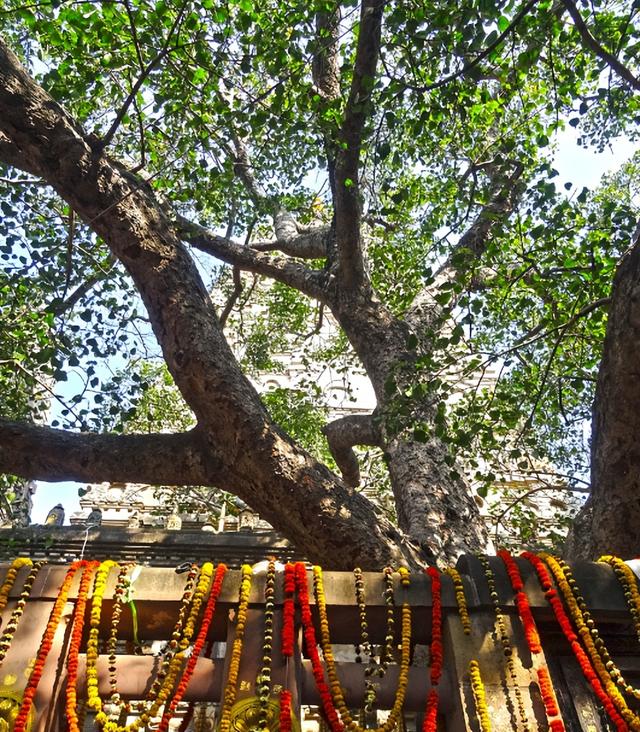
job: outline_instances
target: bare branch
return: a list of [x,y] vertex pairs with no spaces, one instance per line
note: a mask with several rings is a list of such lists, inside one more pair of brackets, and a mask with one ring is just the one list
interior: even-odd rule
[[365,125],[370,113],[370,103],[380,46],[382,17],[385,0],[364,0],[361,9],[359,32],[352,83],[344,114],[344,118],[339,140],[341,147],[336,160],[334,197],[338,267],[341,284],[349,289],[358,289],[367,283],[363,258],[361,232],[361,214],[359,182],[360,155]]
[[91,481],[141,482],[158,485],[210,484],[216,480],[219,466],[217,458],[209,452],[205,456],[197,431],[177,434],[122,435],[106,434],[75,433],[43,426],[12,422],[0,418],[0,471],[27,478],[54,482],[64,480]]
[[601,45],[590,32],[579,11],[573,0],[562,0],[573,20],[576,28],[585,44],[602,60],[635,89],[640,91],[640,80],[623,64],[612,54]]
[[323,225],[311,227],[301,233],[293,216],[285,211],[286,217],[281,210],[275,217],[275,226],[277,239],[273,241],[257,242],[251,244],[251,248],[257,251],[279,251],[293,257],[308,259],[323,259],[327,257],[328,251],[328,241],[331,234],[331,227]]
[[191,245],[243,270],[270,277],[322,302],[327,302],[330,298],[329,291],[326,286],[326,276],[322,271],[310,270],[298,263],[281,257],[272,257],[256,251],[213,233],[181,216],[177,216],[177,226],[180,236]]
[[356,445],[382,446],[382,436],[373,414],[366,415],[350,415],[336,420],[324,426],[322,432],[326,437],[331,452],[342,474],[343,479],[348,486],[355,487],[360,484],[360,474],[357,456],[352,448]]

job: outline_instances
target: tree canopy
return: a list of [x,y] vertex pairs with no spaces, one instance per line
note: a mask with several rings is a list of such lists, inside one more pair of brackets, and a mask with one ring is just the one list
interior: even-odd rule
[[[347,2],[328,0],[118,0],[106,2],[1,0],[0,82],[1,248],[0,375],[0,469],[9,475],[42,480],[132,481],[160,485],[216,487],[240,496],[310,557],[337,567],[444,560],[486,547],[487,537],[471,484],[490,485],[507,464],[534,473],[546,464],[565,477],[567,488],[590,481],[591,495],[569,546],[574,553],[636,552],[640,450],[633,437],[640,417],[640,254],[637,237],[639,156],[635,156],[593,191],[553,169],[554,146],[563,129],[576,128],[580,144],[600,151],[620,136],[636,140],[639,119],[637,62],[640,39],[637,3],[602,0],[582,6],[572,0]],[[246,377],[251,368],[265,368],[291,339],[301,341],[326,311],[341,329],[321,357],[355,364],[366,372],[376,396],[376,409],[325,424],[314,410],[312,382],[298,394],[260,395]],[[391,516],[358,491],[359,467],[354,445],[381,448],[393,496]],[[162,417],[169,404],[149,393],[150,371],[140,364],[161,355],[188,411],[168,431]],[[237,314],[257,301],[265,312],[241,333]],[[498,376],[489,390],[477,378],[490,367]],[[583,436],[594,409],[590,461]],[[471,383],[463,399],[451,400],[452,393]],[[155,421],[140,419],[142,400]],[[229,346],[245,339],[242,358]],[[301,410],[298,422],[286,419],[293,408]]]

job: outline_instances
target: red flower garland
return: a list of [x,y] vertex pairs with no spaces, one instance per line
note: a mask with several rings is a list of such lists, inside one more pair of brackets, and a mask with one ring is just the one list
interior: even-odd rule
[[165,710],[158,728],[158,732],[167,732],[170,721],[187,688],[193,674],[198,659],[202,651],[215,610],[217,600],[220,594],[227,567],[224,563],[220,563],[217,567],[197,637],[180,681],[174,692],[171,702]]
[[[558,716],[560,712],[553,692],[553,688],[547,667],[542,667],[537,669],[538,682],[547,716],[550,717]],[[565,729],[563,725],[561,729]]]
[[[578,637],[572,628],[571,623],[565,611],[557,592],[554,588],[548,571],[541,559],[531,552],[524,552],[520,555],[529,561],[535,569],[546,598],[551,606],[558,622],[571,647],[585,677],[592,687],[594,692],[614,723],[618,732],[628,732],[628,726],[615,707],[611,699],[604,689],[594,669],[588,656],[579,643]],[[555,729],[559,729],[556,725]]]
[[333,702],[329,688],[324,678],[323,667],[319,657],[315,633],[309,601],[306,568],[304,562],[296,562],[295,567],[295,578],[301,610],[301,616],[306,649],[311,661],[313,674],[315,679],[324,712],[332,732],[343,732],[344,728]]
[[515,600],[517,609],[524,628],[525,638],[531,654],[537,654],[541,652],[542,648],[540,639],[536,625],[532,615],[528,599],[524,591],[524,585],[517,565],[513,557],[505,550],[500,550],[497,554],[504,562],[511,584],[515,594]]
[[292,696],[290,690],[283,690],[280,695],[279,732],[291,732],[292,727],[291,716],[291,700]]
[[437,715],[439,703],[439,694],[437,688],[441,678],[443,661],[442,628],[441,580],[439,571],[434,567],[429,567],[424,572],[430,577],[431,583],[432,607],[432,636],[430,650],[430,661],[431,665],[430,676],[432,687],[428,696],[422,727],[422,732],[436,732],[437,724]]
[[26,686],[20,708],[13,727],[14,732],[25,732],[29,715],[46,660],[52,646],[54,636],[60,622],[63,610],[66,603],[70,587],[78,567],[86,565],[86,562],[75,561],[68,569],[51,612],[41,643],[35,663]]
[[288,658],[293,656],[294,646],[294,623],[295,607],[294,603],[295,583],[295,566],[291,563],[286,563],[284,570],[284,595],[282,636],[281,643],[282,653],[283,657]]
[[83,562],[84,567],[80,582],[77,599],[72,620],[72,632],[67,663],[67,676],[65,709],[69,732],[79,732],[79,722],[77,710],[77,693],[78,659],[85,620],[85,614],[88,594],[94,571],[101,563],[97,561]]

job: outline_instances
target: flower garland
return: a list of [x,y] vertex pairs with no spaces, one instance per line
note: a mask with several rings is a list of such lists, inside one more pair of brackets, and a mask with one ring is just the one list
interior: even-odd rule
[[219,726],[219,732],[229,732],[231,725],[231,714],[237,691],[237,681],[242,649],[252,578],[252,567],[246,564],[242,566],[238,608],[236,626],[227,680],[224,691]]
[[[364,732],[363,728],[354,721],[347,706],[337,672],[331,644],[323,582],[322,569],[317,565],[313,567],[315,596],[320,622],[321,644],[334,704],[338,710],[343,724],[352,732]],[[408,673],[410,658],[411,620],[411,606],[405,601],[402,606],[401,657],[398,685],[393,706],[386,721],[382,726],[375,728],[374,732],[389,732],[396,727],[403,707],[408,683]],[[404,568],[400,568],[401,584],[405,589],[409,583],[409,572]]]
[[464,591],[464,585],[460,573],[454,567],[446,567],[445,572],[453,581],[455,595],[459,616],[463,629],[464,634],[469,635],[471,632],[471,623]]
[[284,658],[287,659],[293,657],[295,636],[294,631],[295,603],[294,595],[295,593],[295,566],[291,563],[286,563],[284,570],[284,574],[283,589],[284,593],[283,614],[283,623],[281,643],[281,651]]
[[332,732],[343,732],[344,727],[340,719],[328,686],[324,678],[324,672],[319,656],[310,606],[305,563],[298,561],[295,565],[295,573],[296,585],[301,611],[301,617],[306,650],[311,661],[313,674],[319,694],[324,714]]
[[18,601],[15,608],[12,612],[6,627],[0,639],[0,667],[4,661],[18,626],[38,572],[45,563],[44,561],[38,561],[33,564],[24,584]]
[[21,705],[13,727],[14,732],[25,732],[29,715],[39,682],[43,672],[45,663],[52,646],[54,637],[62,615],[73,579],[79,567],[83,566],[83,562],[77,561],[71,564],[66,573],[50,614],[49,618],[34,665],[25,688]]
[[611,718],[618,732],[628,732],[628,725],[618,712],[610,697],[603,687],[588,656],[580,644],[577,636],[565,611],[557,592],[554,588],[548,571],[541,558],[530,552],[524,552],[520,554],[531,563],[535,569],[546,598],[553,610],[557,620],[566,638],[569,643],[585,677],[592,687],[597,697]]
[[602,555],[598,561],[609,564],[613,569],[615,574],[623,589],[626,602],[627,602],[637,635],[640,642],[640,592],[638,591],[637,580],[633,570],[620,558],[609,555]]
[[292,696],[290,690],[283,690],[280,695],[279,726],[279,732],[291,732],[292,727],[291,716],[291,704]]
[[[369,658],[369,663],[371,663],[373,654],[371,644],[369,640],[364,589],[364,582],[361,568],[358,567],[353,569],[356,604],[358,608],[360,627],[360,642],[357,647],[357,653],[356,662],[361,663],[360,652],[360,648]],[[367,695],[365,691],[365,699]]]
[[[515,596],[517,609],[523,625],[526,642],[532,655],[542,654],[542,647],[539,635],[524,588],[524,584],[518,567],[512,555],[507,550],[501,550],[497,554],[504,562]],[[562,732],[565,728],[562,719],[553,720],[560,714],[548,669],[545,665],[537,668],[538,685],[540,690],[547,719],[549,725],[554,732]]]
[[197,661],[202,651],[215,610],[217,599],[219,598],[227,568],[226,564],[220,563],[217,567],[198,634],[181,679],[174,693],[170,703],[164,713],[157,732],[166,732],[172,716],[183,697],[195,669]]
[[432,609],[432,637],[430,649],[430,678],[432,686],[426,704],[422,732],[436,732],[437,726],[437,715],[439,703],[439,697],[438,686],[441,678],[443,661],[442,628],[441,580],[439,571],[434,567],[430,567],[425,570],[431,581]]
[[271,557],[268,560],[268,566],[265,581],[265,594],[263,651],[262,666],[257,678],[257,684],[260,709],[258,727],[264,731],[268,726],[268,704],[271,688],[271,668],[272,662],[271,655],[272,649],[275,584],[276,569],[275,564],[275,558]]
[[108,656],[108,662],[109,680],[111,692],[109,703],[119,705],[120,703],[120,697],[117,686],[117,659],[116,655],[119,624],[124,603],[124,598],[128,591],[130,586],[129,572],[135,567],[135,563],[122,564],[120,568],[113,597],[113,605],[109,638],[106,645],[106,652]]
[[589,613],[575,581],[567,566],[548,554],[543,552],[539,556],[549,567],[564,600],[579,636],[606,691],[629,727],[636,732],[640,731],[640,719],[628,706],[623,696],[617,687],[614,679],[621,680],[622,676],[611,660],[602,640]]
[[482,564],[487,582],[496,619],[497,631],[498,638],[502,647],[507,671],[516,700],[518,709],[518,713],[524,732],[529,732],[529,723],[522,695],[520,688],[513,658],[513,651],[502,611],[500,606],[494,574],[486,557],[480,554],[479,559]]
[[481,677],[479,665],[476,660],[470,660],[468,669],[470,676],[472,690],[476,711],[477,717],[481,732],[491,732],[491,723],[486,698],[485,688]]
[[82,639],[82,635],[85,622],[85,612],[88,594],[93,574],[99,564],[96,560],[85,563],[81,577],[77,598],[71,623],[72,631],[67,662],[67,675],[65,709],[69,732],[80,732],[77,697],[78,659]]
[[17,575],[22,567],[27,566],[32,566],[32,559],[25,557],[19,557],[14,559],[8,570],[2,585],[0,588],[0,614],[4,609],[8,602],[10,592],[15,582]]

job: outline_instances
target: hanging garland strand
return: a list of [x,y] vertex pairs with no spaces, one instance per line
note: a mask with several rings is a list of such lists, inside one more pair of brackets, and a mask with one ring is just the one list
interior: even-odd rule
[[25,608],[28,599],[31,593],[34,581],[41,568],[45,563],[44,561],[38,561],[33,564],[24,584],[18,601],[0,638],[0,667],[3,663],[12,641]]
[[476,660],[471,660],[469,664],[469,671],[473,696],[476,710],[477,717],[481,732],[491,732],[491,726],[484,685],[481,677],[479,665]]
[[328,686],[324,678],[324,670],[320,660],[310,606],[307,582],[306,568],[304,562],[296,562],[295,569],[296,588],[301,609],[301,617],[306,650],[311,661],[313,674],[319,694],[324,714],[332,732],[343,732],[344,728],[336,709]]
[[471,623],[464,591],[464,585],[460,573],[454,567],[447,567],[444,572],[451,577],[454,585],[454,591],[460,620],[463,628],[463,632],[468,636],[471,632]]
[[226,565],[221,563],[217,566],[211,589],[204,612],[199,631],[182,677],[174,693],[170,703],[164,712],[162,719],[158,728],[158,732],[167,732],[170,721],[185,693],[192,676],[206,640],[210,625],[214,615],[216,604],[220,594],[227,569]]
[[[331,644],[323,582],[322,569],[318,566],[313,566],[315,596],[320,621],[321,643],[326,668],[334,704],[339,711],[342,722],[351,732],[364,732],[363,728],[354,721],[346,704],[343,691],[338,677]],[[409,603],[405,600],[402,606],[401,657],[398,685],[393,706],[385,723],[378,728],[374,728],[374,732],[389,732],[397,726],[404,703],[408,681],[408,673],[410,658],[411,620],[411,609]],[[405,590],[409,584],[409,572],[402,567],[399,571],[401,576],[401,584]]]
[[625,598],[630,611],[636,633],[640,642],[640,593],[638,589],[636,576],[632,569],[620,558],[609,555],[602,555],[598,561],[609,564],[613,569],[615,574],[623,589]]
[[13,732],[25,732],[29,715],[39,682],[43,672],[45,663],[52,646],[54,637],[60,621],[74,576],[79,568],[87,565],[83,560],[72,563],[66,573],[51,612],[40,646],[36,659],[24,692],[22,702],[17,716],[14,723]]
[[264,605],[264,625],[263,648],[262,666],[257,678],[257,684],[260,709],[258,727],[263,730],[268,729],[268,706],[271,689],[271,679],[273,628],[274,609],[275,581],[276,570],[275,563],[275,558],[271,557],[268,560],[268,566],[265,580]]
[[440,572],[434,567],[430,567],[425,570],[431,581],[432,609],[432,637],[430,649],[430,678],[432,686],[427,700],[422,728],[423,732],[437,732],[437,717],[439,702],[438,686],[441,678],[443,661],[442,626],[441,583]]
[[513,651],[502,611],[500,606],[494,574],[486,556],[480,555],[479,559],[483,566],[495,614],[498,639],[502,647],[508,676],[516,699],[520,721],[524,732],[530,732],[529,723],[520,687],[513,657]]
[[546,598],[553,610],[557,620],[577,660],[586,679],[592,687],[597,697],[611,718],[618,732],[628,732],[629,728],[625,720],[621,717],[611,699],[603,687],[589,658],[580,644],[577,636],[566,613],[546,567],[542,560],[536,555],[530,552],[524,552],[520,555],[529,561],[535,569]]
[[71,624],[72,630],[67,661],[67,675],[65,709],[68,728],[68,732],[80,732],[77,695],[78,660],[85,620],[85,613],[89,591],[94,572],[99,565],[98,561],[92,561],[87,563],[83,570]]
[[280,732],[291,732],[292,725],[291,714],[292,695],[288,687],[289,679],[288,675],[289,661],[293,658],[295,627],[294,623],[295,615],[295,566],[291,563],[287,563],[284,568],[283,589],[283,622],[281,638],[281,652],[285,662],[285,682],[284,687],[280,694],[279,720]]
[[111,692],[109,700],[110,703],[119,705],[121,700],[117,688],[117,659],[116,655],[119,624],[123,608],[124,598],[128,590],[130,583],[129,572],[135,567],[135,563],[126,563],[121,566],[119,571],[113,598],[113,606],[109,639],[106,646],[106,651],[108,655],[108,662],[109,680]]
[[14,559],[8,570],[2,585],[0,588],[0,614],[4,609],[8,602],[10,592],[15,582],[17,575],[22,567],[27,566],[32,566],[32,559],[25,557],[19,557]]
[[[508,551],[502,549],[497,553],[504,563],[513,589],[516,597],[516,606],[523,625],[526,642],[532,655],[541,654],[542,648],[539,635],[526,593],[524,591],[524,584],[518,567],[514,559]],[[540,690],[547,718],[549,725],[554,732],[562,732],[565,728],[561,719],[553,720],[560,714],[548,669],[545,665],[540,665],[537,670],[538,685]]]
[[243,643],[252,577],[252,567],[245,564],[242,568],[236,626],[228,675],[224,691],[219,728],[219,732],[229,732],[231,725],[231,714],[237,691],[237,682]]
[[572,575],[568,569],[567,565],[546,553],[540,553],[540,558],[547,563],[562,595],[566,606],[593,665],[610,698],[616,706],[629,727],[636,732],[640,732],[640,719],[628,706],[623,696],[617,687],[614,678],[622,676],[611,660],[607,650],[588,611],[586,604]]

